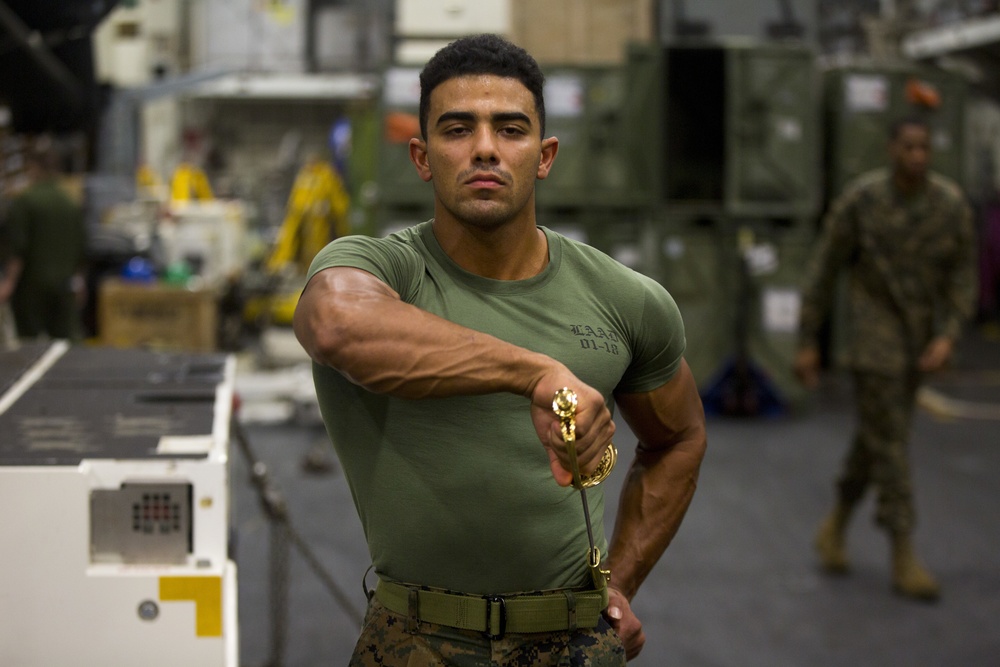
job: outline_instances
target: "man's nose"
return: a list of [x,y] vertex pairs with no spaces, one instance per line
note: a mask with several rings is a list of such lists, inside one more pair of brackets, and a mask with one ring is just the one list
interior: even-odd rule
[[497,149],[496,136],[490,127],[483,127],[476,130],[474,137],[474,152],[473,157],[476,162],[485,162],[496,163],[500,160]]

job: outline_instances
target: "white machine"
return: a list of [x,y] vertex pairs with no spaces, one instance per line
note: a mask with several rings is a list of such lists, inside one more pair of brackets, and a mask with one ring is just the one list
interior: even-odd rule
[[59,342],[28,345],[0,354],[0,506],[6,508],[0,527],[0,666],[45,667],[56,665],[238,667],[236,568],[228,553],[230,517],[228,446],[235,361],[221,354],[172,354],[75,346]]

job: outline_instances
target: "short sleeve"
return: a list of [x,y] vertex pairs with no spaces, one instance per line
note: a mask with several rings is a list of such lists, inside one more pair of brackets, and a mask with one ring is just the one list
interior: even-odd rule
[[682,316],[672,296],[658,283],[642,275],[644,295],[641,317],[636,320],[637,326],[631,334],[633,360],[616,389],[616,393],[641,393],[654,390],[672,379],[679,369],[686,347],[686,340]]
[[423,273],[424,263],[417,251],[400,237],[375,238],[359,235],[351,235],[334,240],[318,253],[311,263],[308,274],[309,279],[322,270],[335,267],[351,267],[369,272],[384,282],[401,296],[402,300],[407,302],[411,301]]

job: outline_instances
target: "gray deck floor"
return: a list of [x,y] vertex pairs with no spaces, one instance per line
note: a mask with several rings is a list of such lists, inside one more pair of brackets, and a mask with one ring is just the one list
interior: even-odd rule
[[[910,446],[919,521],[916,542],[921,555],[943,585],[943,599],[934,606],[901,599],[890,591],[887,541],[872,523],[873,500],[867,499],[850,531],[851,575],[832,578],[818,571],[811,543],[815,528],[832,501],[832,482],[852,429],[849,386],[841,376],[829,376],[800,415],[767,419],[709,418],[709,448],[697,494],[680,532],[633,602],[649,637],[643,654],[631,664],[638,667],[672,665],[684,667],[894,665],[939,667],[1000,665],[1000,421],[1000,340],[976,331],[963,340],[957,365],[931,385],[945,396],[992,407],[993,414],[975,418],[947,417],[920,410]],[[291,552],[286,636],[280,662],[274,664],[274,620],[282,615],[270,604],[269,527],[250,482],[245,459],[234,448],[235,557],[239,567],[240,663],[245,667],[279,664],[291,667],[346,665],[358,630],[355,614],[364,607],[361,579],[368,565],[367,552],[347,486],[337,469],[326,475],[303,471],[303,458],[323,433],[315,423],[245,424],[247,439],[287,502],[292,523],[348,598],[346,604],[334,597],[296,551]],[[622,464],[606,483],[615,498],[625,470]],[[621,423],[617,440],[624,451],[631,435]]]

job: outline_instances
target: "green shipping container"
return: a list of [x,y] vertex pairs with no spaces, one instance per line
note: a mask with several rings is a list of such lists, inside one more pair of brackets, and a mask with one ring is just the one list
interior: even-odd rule
[[675,218],[660,223],[657,243],[659,255],[654,277],[674,296],[684,320],[688,344],[686,356],[702,395],[708,398],[732,375],[733,367],[742,359],[754,371],[759,382],[756,393],[772,396],[784,410],[798,410],[806,394],[793,377],[792,371],[797,339],[798,316],[801,303],[801,274],[812,248],[810,238],[799,231],[804,225],[777,226],[770,220],[739,221],[701,218]]
[[673,213],[719,216],[728,218],[773,217],[800,220],[816,214],[820,198],[819,87],[814,55],[807,47],[739,41],[714,43],[702,41],[663,47],[632,46],[626,66],[626,100],[624,114],[633,185],[639,198],[652,207],[668,206]]
[[633,205],[628,186],[628,154],[621,140],[622,109],[625,86],[623,70],[619,67],[560,67],[550,66],[545,68],[546,136],[559,138],[559,148],[553,168],[547,179],[537,182],[537,201],[539,208],[615,207]]

